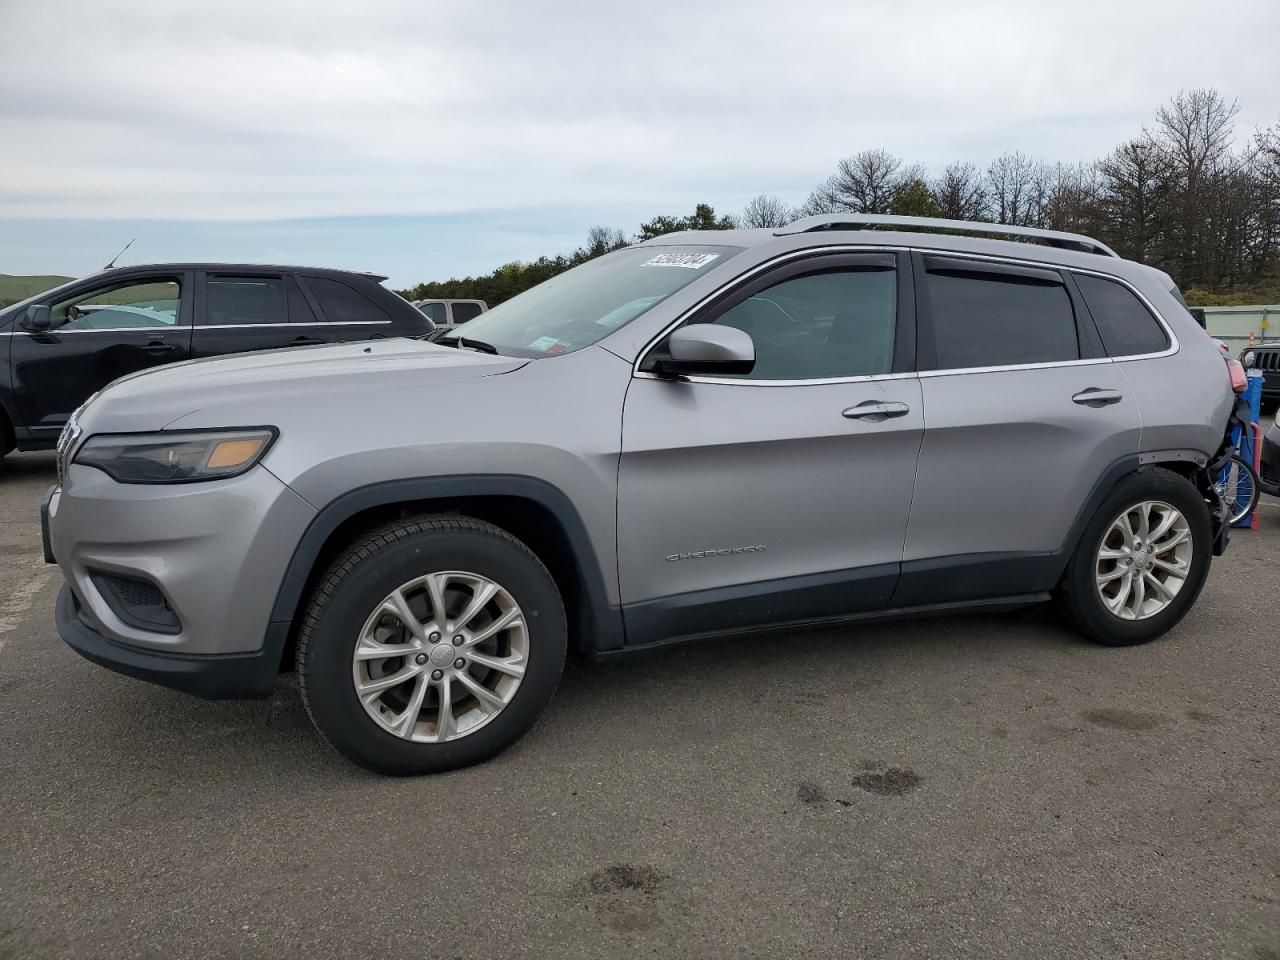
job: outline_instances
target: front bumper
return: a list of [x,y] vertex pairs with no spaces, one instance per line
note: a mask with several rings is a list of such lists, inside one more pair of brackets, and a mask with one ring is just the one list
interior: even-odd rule
[[[316,511],[261,465],[238,477],[213,482],[175,485],[119,484],[93,467],[69,464],[62,489],[52,491],[44,513],[51,551],[79,605],[77,620],[106,642],[132,650],[179,657],[243,656],[262,652],[267,641],[273,604],[294,549]],[[131,618],[105,585],[119,579],[158,593],[177,624],[165,630],[149,628],[144,619]]]
[[261,650],[251,654],[216,656],[193,656],[145,650],[117,643],[95,630],[84,614],[84,610],[69,585],[64,583],[56,599],[55,618],[59,634],[70,647],[90,661],[122,674],[205,698],[258,698],[270,696],[276,682],[281,654],[288,631],[288,624],[273,625]]

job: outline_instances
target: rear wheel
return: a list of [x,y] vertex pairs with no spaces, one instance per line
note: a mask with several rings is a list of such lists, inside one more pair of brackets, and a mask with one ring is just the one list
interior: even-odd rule
[[298,673],[304,701],[315,725],[332,745],[355,762],[384,773],[403,774],[434,772],[478,762],[500,752],[531,728],[554,692],[563,667],[567,645],[565,617],[558,592],[549,573],[527,547],[496,526],[465,518],[428,517],[400,522],[373,532],[337,559],[314,594],[299,636]]
[[1207,576],[1211,552],[1211,523],[1208,507],[1202,495],[1184,477],[1160,468],[1145,468],[1123,479],[1103,503],[1086,529],[1062,579],[1059,592],[1067,613],[1076,629],[1097,642],[1116,646],[1143,643],[1161,636],[1180,621],[1197,598]]

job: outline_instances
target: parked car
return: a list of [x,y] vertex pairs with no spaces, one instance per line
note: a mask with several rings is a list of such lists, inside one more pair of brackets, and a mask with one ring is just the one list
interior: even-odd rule
[[1259,477],[1261,490],[1269,495],[1280,497],[1280,419],[1272,422],[1263,436]]
[[471,321],[489,310],[486,301],[475,299],[427,299],[413,301],[413,305],[430,318],[438,329],[447,330]]
[[1280,403],[1280,340],[1267,341],[1245,349],[1239,356],[1240,361],[1246,369],[1252,368],[1261,371],[1264,377],[1262,392],[1263,403],[1271,404]]
[[[1171,278],[1079,235],[953,221],[841,215],[804,218],[783,229],[674,233],[597,258],[493,308],[459,337],[326,347],[289,357],[248,356],[124,378],[102,392],[69,421],[59,446],[60,481],[44,510],[51,552],[65,576],[55,615],[62,638],[88,659],[133,676],[211,697],[268,695],[279,671],[295,665],[307,711],[330,744],[359,763],[394,774],[441,770],[488,758],[525,733],[551,699],[568,650],[597,657],[688,639],[799,625],[972,609],[1001,610],[1057,599],[1080,633],[1108,646],[1149,642],[1177,624],[1195,601],[1229,532],[1206,466],[1221,453],[1235,399],[1224,359],[1176,298]],[[957,234],[975,230],[1049,245]]]
[[0,334],[10,346],[0,367],[0,456],[11,450],[51,449],[69,414],[89,396],[123,375],[173,362],[247,351],[399,336],[421,336],[433,330],[428,318],[379,284],[383,277],[335,270],[204,263],[121,267],[68,283],[0,311]]

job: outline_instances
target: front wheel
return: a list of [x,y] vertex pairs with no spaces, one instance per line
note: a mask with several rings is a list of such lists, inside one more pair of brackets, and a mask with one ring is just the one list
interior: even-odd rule
[[561,599],[550,573],[523,543],[491,524],[467,518],[425,517],[396,523],[372,532],[337,558],[316,590],[300,631],[297,668],[304,703],[316,727],[335,748],[359,764],[383,773],[411,774],[441,771],[482,761],[503,750],[531,728],[551,698],[560,678],[567,650],[567,629]]
[[1143,468],[1120,481],[1090,521],[1060,583],[1060,596],[1069,618],[1078,631],[1101,644],[1117,646],[1145,643],[1164,634],[1182,619],[1197,598],[1207,576],[1211,554],[1212,530],[1208,506],[1200,492],[1185,478],[1162,468]]

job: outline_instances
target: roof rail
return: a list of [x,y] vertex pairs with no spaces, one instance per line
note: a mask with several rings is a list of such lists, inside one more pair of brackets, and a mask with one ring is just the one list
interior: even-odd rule
[[1100,241],[1083,235],[1051,230],[1002,224],[934,218],[854,213],[840,213],[805,217],[775,231],[776,237],[823,230],[860,229],[875,227],[905,227],[933,231],[946,231],[973,234],[999,234],[1042,241],[1052,247],[1076,250],[1118,258],[1118,254]]

